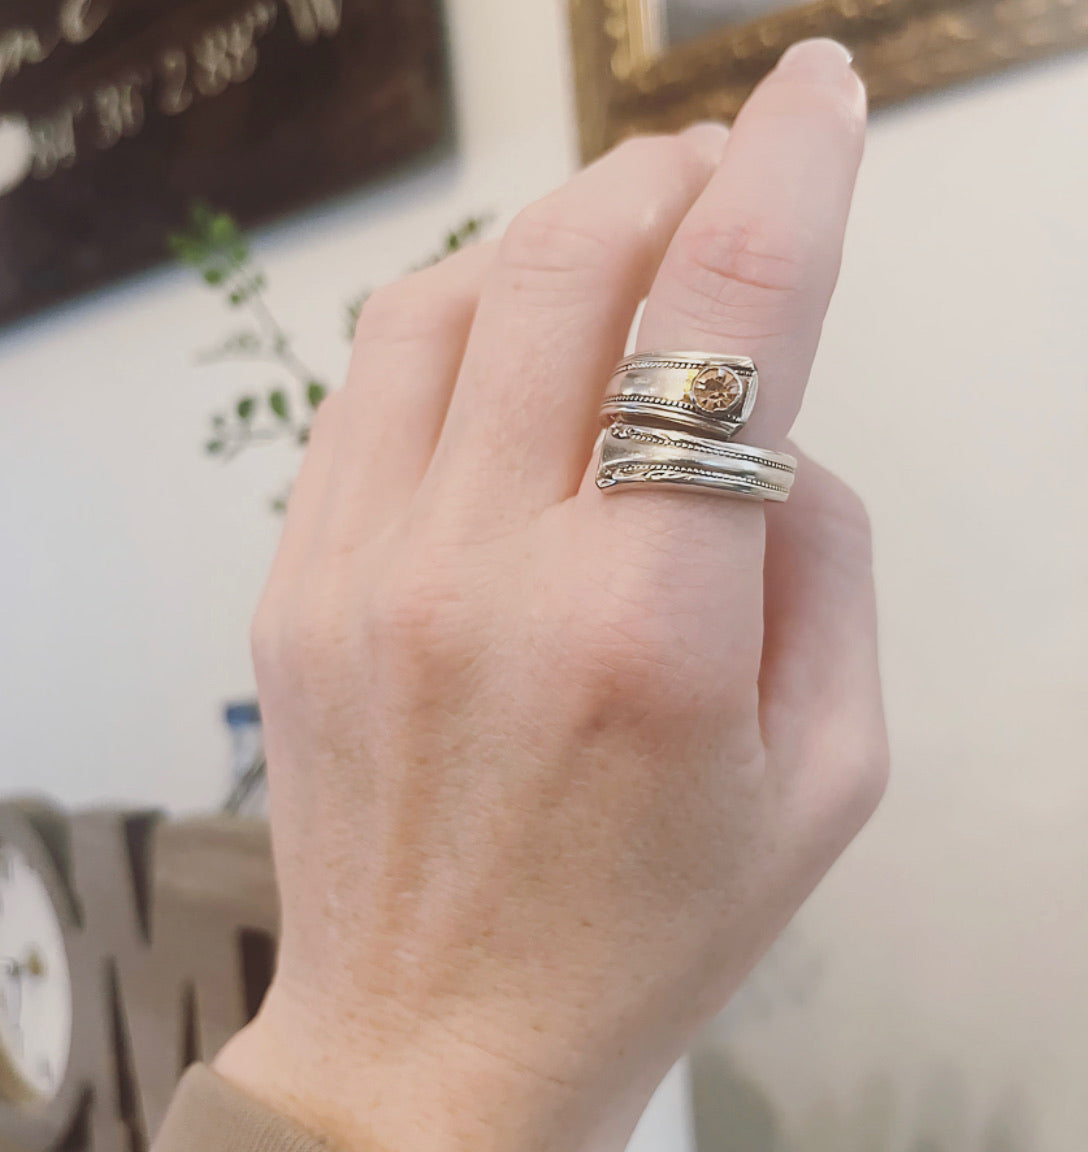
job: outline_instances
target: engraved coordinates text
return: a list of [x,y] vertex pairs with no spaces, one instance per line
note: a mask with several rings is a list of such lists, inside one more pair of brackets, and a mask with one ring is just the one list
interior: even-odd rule
[[[77,162],[80,148],[90,139],[100,149],[111,148],[124,138],[137,135],[144,125],[149,106],[168,116],[182,114],[200,97],[212,97],[251,78],[258,65],[258,40],[274,26],[281,2],[287,10],[297,37],[306,44],[340,32],[343,0],[256,0],[241,12],[203,30],[188,41],[158,49],[151,61],[128,67],[85,93],[73,95],[51,113],[27,122],[18,117],[0,118],[0,194],[9,191],[30,174],[42,179]],[[56,37],[48,45],[29,27],[0,31],[0,83],[48,57],[59,42],[84,43],[108,20],[113,0],[63,0],[58,12]]]

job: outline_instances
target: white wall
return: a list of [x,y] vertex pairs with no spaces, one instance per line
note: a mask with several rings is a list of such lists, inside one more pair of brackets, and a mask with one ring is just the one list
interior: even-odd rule
[[707,1036],[695,1061],[699,1122],[710,1149],[767,1152],[776,1131],[775,1152],[1073,1152],[1088,1147],[1088,566],[1088,154],[1088,59],[1055,63],[877,117],[862,174],[845,265],[797,439],[860,488],[874,517],[885,682],[894,760],[891,792],[877,818],[801,914],[743,997]]
[[[761,1149],[741,1133],[761,1126],[806,1152],[904,1148],[927,1126],[968,1152],[988,1110],[1004,1102],[1031,1131],[1032,1152],[1088,1147],[1088,918],[1086,588],[1088,341],[1084,263],[1088,250],[1088,59],[1058,61],[879,115],[874,123],[843,274],[798,437],[812,452],[837,466],[868,498],[876,524],[886,680],[897,773],[885,810],[811,903],[745,995],[705,1040],[695,1069],[707,1147]],[[245,630],[279,527],[264,505],[289,477],[295,459],[277,450],[216,467],[199,453],[207,412],[246,383],[230,369],[193,370],[192,353],[230,325],[214,299],[182,273],[164,270],[0,335],[0,792],[41,789],[71,804],[106,799],[192,809],[218,800],[226,778],[220,702],[252,691]],[[451,222],[480,208],[508,214],[571,169],[575,150],[561,5],[545,0],[451,0],[450,11],[461,142],[459,156],[262,235],[259,252],[303,352],[333,376],[344,366],[343,300],[424,255]],[[877,1134],[867,1144],[842,1128],[858,1112]]]
[[[189,272],[165,270],[49,314],[0,337],[0,794],[24,787],[43,790],[74,804],[106,799],[190,809],[219,799],[225,786],[226,735],[218,712],[223,699],[252,693],[246,626],[277,537],[279,520],[266,509],[297,466],[293,452],[268,448],[221,467],[201,455],[209,413],[238,391],[268,387],[268,370],[194,369],[194,355],[232,327],[229,315]],[[449,5],[459,138],[459,154],[261,235],[258,252],[270,275],[273,301],[308,359],[336,380],[346,367],[343,306],[362,289],[391,278],[433,250],[449,227],[475,211],[508,213],[549,188],[573,167],[576,150],[565,61],[565,28],[557,6],[457,0]],[[511,52],[512,43],[532,45],[532,51]]]

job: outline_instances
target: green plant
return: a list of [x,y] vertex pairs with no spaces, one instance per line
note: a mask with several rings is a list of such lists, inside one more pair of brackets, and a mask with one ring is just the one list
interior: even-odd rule
[[[246,318],[244,324],[197,357],[200,365],[235,360],[271,364],[282,376],[263,394],[248,392],[237,395],[229,407],[211,414],[209,434],[203,447],[208,454],[227,461],[254,445],[287,440],[303,447],[308,441],[313,416],[330,387],[296,352],[291,337],[267,305],[268,277],[255,261],[249,241],[230,214],[197,202],[190,210],[186,229],[169,235],[168,246],[178,260],[197,271],[206,285],[221,294],[226,305]],[[488,222],[486,217],[471,217],[448,233],[438,250],[415,267],[433,264],[478,238]],[[362,293],[345,306],[346,326],[349,341],[369,292]],[[274,500],[273,507],[282,511],[285,499]]]

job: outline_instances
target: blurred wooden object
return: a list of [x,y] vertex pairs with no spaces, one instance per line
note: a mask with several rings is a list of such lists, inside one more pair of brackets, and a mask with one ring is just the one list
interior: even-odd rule
[[144,1152],[158,1128],[178,1078],[191,1061],[212,1058],[225,1041],[254,1016],[272,976],[278,913],[268,828],[261,822],[216,818],[171,822],[154,813],[90,812],[68,816],[41,804],[0,804],[0,846],[13,845],[44,878],[63,929],[73,988],[72,1046],[66,1074],[56,1097],[46,1103],[20,1105],[0,1100],[0,1152]]

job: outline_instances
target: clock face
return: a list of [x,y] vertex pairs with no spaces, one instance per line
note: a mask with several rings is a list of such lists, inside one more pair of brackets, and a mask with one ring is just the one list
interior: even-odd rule
[[72,998],[70,976],[62,931],[44,881],[19,850],[0,844],[0,1096],[19,1101],[45,1102],[55,1097],[63,1081],[69,1055],[72,1020]]

